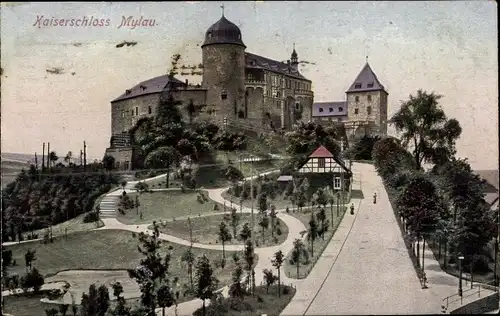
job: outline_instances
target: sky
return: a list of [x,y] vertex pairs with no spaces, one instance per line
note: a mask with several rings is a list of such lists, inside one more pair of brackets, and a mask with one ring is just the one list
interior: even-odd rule
[[[458,157],[467,157],[474,169],[498,169],[498,52],[497,5],[495,1],[415,2],[305,2],[225,1],[225,17],[240,27],[247,51],[278,60],[289,60],[294,42],[300,60],[314,62],[302,66],[301,72],[313,82],[314,102],[345,100],[345,93],[367,60],[389,94],[389,117],[398,110],[402,101],[421,89],[443,95],[440,104],[448,117],[458,119],[464,131],[457,143]],[[1,148],[2,152],[41,153],[43,142],[51,142],[51,148],[63,156],[68,151],[79,152],[85,139],[89,157],[102,158],[111,136],[111,101],[139,82],[169,72],[171,55],[181,54],[181,64],[199,64],[201,60],[201,45],[207,28],[221,18],[221,2],[186,2],[140,3],[1,3],[1,66],[3,70],[1,90]],[[39,22],[45,19],[76,19],[84,18],[109,20],[109,25],[92,27],[46,26]],[[153,26],[131,28],[121,25],[122,18],[155,20]],[[114,47],[123,40],[139,42],[134,46]],[[46,69],[55,67],[63,69],[61,74],[49,74]],[[201,82],[201,76],[178,77],[193,82]]]

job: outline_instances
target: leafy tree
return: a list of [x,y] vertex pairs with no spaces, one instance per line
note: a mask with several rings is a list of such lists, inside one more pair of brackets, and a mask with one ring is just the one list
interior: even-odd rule
[[395,174],[402,168],[410,170],[415,170],[414,160],[410,153],[409,153],[401,146],[399,141],[395,138],[389,137],[380,140],[375,143],[372,155],[376,169],[384,180]]
[[117,303],[116,304],[114,308],[110,310],[110,312],[111,316],[130,316],[130,307],[126,307],[126,302],[124,298],[121,294],[123,294],[123,287],[120,282],[116,282],[112,284],[113,294]]
[[157,149],[148,154],[145,161],[145,165],[149,168],[157,169],[161,169],[165,168],[167,172],[166,175],[166,185],[168,189],[169,183],[171,168],[179,164],[180,160],[180,155],[178,151],[174,147],[170,146],[164,146]]
[[46,309],[45,312],[46,316],[57,316],[58,314],[58,310],[55,308],[49,308],[51,309]]
[[303,240],[296,238],[293,243],[292,255],[292,259],[296,266],[296,274],[297,280],[299,277],[299,270],[301,257],[305,255],[306,251],[307,251],[302,241]]
[[223,254],[223,261],[222,265],[224,268],[225,262],[225,243],[229,241],[231,241],[232,237],[227,226],[225,222],[221,222],[219,226],[219,232],[218,236],[222,244]]
[[268,216],[264,214],[265,215],[261,216],[259,223],[259,227],[260,225],[262,229],[262,239],[263,245],[265,242],[265,230],[268,229],[269,225],[269,220]]
[[326,213],[324,208],[322,207],[321,207],[318,212],[316,216],[317,218],[321,223],[321,232],[322,230],[321,236],[324,241],[324,233],[326,217]]
[[231,208],[231,224],[233,231],[233,235],[236,239],[237,235],[237,227],[239,223],[239,218],[240,220],[238,213],[237,215],[237,211],[235,208]]
[[214,295],[218,281],[213,275],[213,271],[208,258],[205,254],[204,256],[199,257],[197,261],[196,273],[197,281],[197,297],[203,301],[203,310],[204,316],[206,311],[205,302],[207,299],[211,299]]
[[36,250],[27,250],[27,252],[25,254],[25,264],[28,271],[28,269],[31,270],[32,268],[32,264],[36,259]]
[[64,159],[64,160],[69,166],[71,163],[72,156],[72,152],[70,151],[69,150]]
[[336,155],[341,151],[337,142],[338,134],[336,128],[332,126],[324,127],[323,125],[313,122],[306,123],[300,122],[293,131],[288,132],[284,135],[289,146],[285,149],[290,156],[294,157],[292,163],[296,167],[306,162],[308,156],[318,147],[321,145],[325,146],[332,154]]
[[417,168],[421,168],[423,162],[431,162],[435,164],[439,164],[448,160],[455,154],[455,142],[459,137],[462,131],[459,122],[455,119],[448,119],[438,103],[439,99],[443,96],[418,90],[416,96],[410,95],[409,100],[403,103],[398,111],[393,116],[390,121],[401,135],[402,143],[404,147],[411,151]]
[[182,254],[181,261],[182,262],[187,266],[189,278],[190,280],[191,289],[193,289],[194,285],[193,280],[193,268],[195,261],[195,257],[192,251],[191,247],[190,247]]
[[96,299],[97,307],[97,316],[104,316],[109,308],[110,306],[110,298],[109,291],[107,286],[103,284],[103,285],[99,286],[98,290],[97,291],[97,301]]
[[315,204],[325,207],[327,205],[328,201],[328,196],[326,191],[324,188],[320,188],[315,192],[314,199]]
[[278,273],[277,277],[278,285],[278,297],[280,297],[281,293],[281,281],[280,270],[284,262],[285,258],[283,252],[280,250],[278,250],[274,255],[272,262],[273,267],[277,269],[277,273]]
[[7,271],[7,269],[12,263],[12,250],[2,250],[2,262],[1,260],[2,265],[2,269],[3,275],[6,275]]
[[44,278],[36,268],[33,268],[22,277],[20,281],[22,289],[26,289],[33,288],[33,292],[37,293],[39,292],[44,283]]
[[55,163],[59,158],[56,153],[55,151],[51,151],[48,155],[48,158],[50,163],[50,167],[53,167]]
[[257,198],[258,202],[258,207],[260,212],[262,213],[266,211],[267,209],[267,195],[264,193],[260,193]]
[[229,289],[229,295],[232,297],[242,299],[245,294],[245,291],[241,283],[241,281],[243,274],[243,270],[240,264],[237,264],[235,269],[232,274],[232,282]]
[[318,234],[318,225],[315,218],[314,212],[312,212],[311,215],[309,222],[308,237],[311,243],[311,255],[314,256],[314,241],[315,241]]
[[97,315],[98,307],[98,302],[97,304],[98,296],[98,292],[97,288],[95,284],[91,284],[89,287],[89,290],[88,294],[84,293],[82,294],[81,303],[81,313],[85,316],[95,316]]
[[62,316],[66,316],[69,306],[68,304],[60,304],[59,307],[59,311]]
[[269,291],[269,287],[277,281],[277,277],[273,274],[272,270],[264,269],[263,271],[264,277],[264,281],[266,285],[266,293],[267,295]]
[[244,241],[245,245],[248,239],[249,240],[251,238],[252,234],[252,232],[250,228],[248,223],[245,223],[242,228],[240,232],[240,238]]
[[362,138],[355,142],[351,149],[347,153],[352,159],[357,160],[372,160],[372,153],[374,144],[381,138],[377,135],[373,136],[369,135],[362,136]]
[[[245,244],[244,255],[244,256],[246,263],[246,268],[248,272],[248,279],[250,283],[248,284],[252,284],[254,283],[253,276],[253,266],[255,259],[254,248],[253,244],[251,240],[247,240]],[[252,286],[252,293],[254,293],[253,288]]]
[[170,263],[171,255],[169,252],[162,259],[160,252],[162,242],[159,238],[159,228],[157,223],[153,221],[153,230],[151,235],[141,232],[138,237],[139,241],[139,245],[138,250],[144,257],[137,268],[128,270],[129,276],[137,282],[141,290],[141,305],[147,309],[148,316],[153,316],[158,302],[157,292],[159,287],[164,284],[168,284],[168,271]]
[[273,203],[270,207],[270,214],[269,214],[271,222],[271,236],[274,237],[274,232],[276,225],[277,221],[277,217],[276,208],[274,204]]
[[175,295],[169,285],[165,284],[163,284],[158,290],[157,294],[158,300],[158,306],[162,308],[162,316],[165,316],[165,308],[168,308],[175,304]]

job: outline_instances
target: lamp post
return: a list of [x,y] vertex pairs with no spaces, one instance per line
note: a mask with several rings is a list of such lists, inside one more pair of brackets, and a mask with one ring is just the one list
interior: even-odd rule
[[461,304],[463,303],[463,299],[462,282],[462,261],[464,258],[464,256],[460,255],[458,256],[459,262],[459,285],[458,294],[461,298]]
[[[337,218],[340,216],[339,211],[339,206],[340,196],[340,192],[337,192],[337,200],[336,198],[337,202]],[[333,226],[333,223],[332,224]]]

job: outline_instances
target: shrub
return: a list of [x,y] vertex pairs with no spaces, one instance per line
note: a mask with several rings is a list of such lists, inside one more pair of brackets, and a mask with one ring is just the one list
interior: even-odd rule
[[96,212],[92,212],[88,213],[84,216],[83,221],[85,223],[90,223],[95,222],[99,220],[99,214]]
[[33,269],[24,275],[21,279],[21,286],[26,293],[26,289],[33,288],[34,293],[38,293],[44,283],[44,279],[43,277],[36,268],[33,268]]
[[257,296],[257,301],[260,303],[264,302],[263,298],[261,296]]
[[290,292],[289,288],[287,287],[289,286],[285,286],[283,289],[283,293],[284,295],[288,295]]
[[276,229],[276,233],[278,236],[282,235],[282,231],[280,227],[277,227]]

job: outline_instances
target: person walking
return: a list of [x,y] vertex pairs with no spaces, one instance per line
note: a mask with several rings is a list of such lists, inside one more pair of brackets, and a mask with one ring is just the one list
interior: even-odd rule
[[377,196],[376,192],[375,194],[374,192],[373,199],[373,204],[376,204]]
[[350,210],[350,214],[353,215],[354,215],[354,208],[355,208],[353,203],[351,203]]

